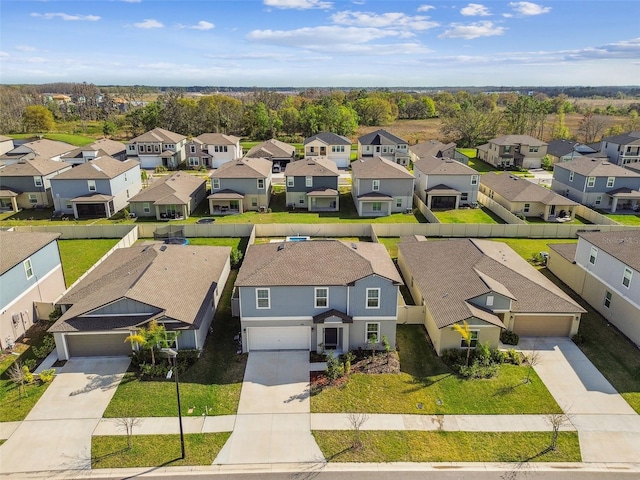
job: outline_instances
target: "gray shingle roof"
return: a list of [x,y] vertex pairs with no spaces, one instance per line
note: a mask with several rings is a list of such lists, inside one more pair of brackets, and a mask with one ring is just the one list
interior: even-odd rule
[[178,143],[186,138],[185,136],[177,133],[173,132],[160,128],[155,128],[133,139],[129,143],[155,143],[159,142],[166,143]]
[[61,170],[72,167],[72,165],[66,162],[35,158],[31,160],[22,160],[16,163],[8,165],[0,169],[0,176],[9,177],[39,176],[48,175]]
[[354,177],[364,179],[413,179],[413,176],[405,167],[380,156],[357,160],[351,163],[352,172]]
[[422,142],[409,147],[409,150],[415,155],[419,157],[434,156],[432,157],[442,158],[442,152],[452,149],[456,149],[456,144],[452,142],[452,143],[445,144],[439,141],[435,140],[431,140]]
[[288,242],[253,245],[249,246],[236,281],[236,286],[301,286],[324,285],[349,285],[360,279],[373,275],[378,275],[388,279],[396,284],[403,284],[402,280],[388,254],[385,247],[381,244],[365,242],[354,242],[355,250],[350,243],[334,240],[312,240],[300,242]]
[[243,157],[223,164],[210,175],[213,178],[267,178],[271,172],[272,167],[272,163],[270,160],[263,158],[251,158]]
[[478,172],[472,168],[458,161],[448,158],[437,158],[433,156],[423,156],[414,163],[414,168],[418,169],[425,174],[430,175],[478,175]]
[[560,162],[555,164],[554,168],[558,168],[573,171],[583,176],[606,177],[620,177],[639,178],[640,174],[625,168],[618,166],[607,161],[603,161],[597,158],[582,157],[566,162]]
[[45,246],[59,238],[60,233],[43,233],[39,232],[33,233],[6,231],[0,231],[0,249],[2,253],[0,256],[0,276],[41,249]]
[[640,145],[640,131],[634,131],[622,134],[603,138],[602,141],[613,143],[620,145]]
[[241,139],[235,136],[217,133],[204,133],[196,137],[196,138],[204,144],[209,145],[234,145]]
[[380,129],[373,132],[363,135],[358,138],[358,142],[362,145],[390,145],[407,144],[407,141],[383,129]]
[[189,197],[201,187],[207,181],[202,178],[182,172],[177,172],[169,176],[154,181],[146,188],[130,199],[130,202],[154,202],[161,201],[167,197],[177,194],[182,198],[182,203],[188,203]]
[[279,159],[283,158],[287,159],[293,157],[295,153],[295,148],[294,146],[280,141],[276,139],[271,139],[254,146],[246,153],[245,157],[258,157],[275,158]]
[[82,153],[92,151],[102,151],[107,155],[113,156],[114,155],[125,151],[126,147],[123,143],[109,139],[103,138],[85,146],[77,148],[62,155],[60,159],[78,158],[82,158]]
[[598,248],[624,263],[635,270],[640,272],[640,229],[630,230],[612,232],[579,232],[578,236],[582,238]]
[[351,141],[347,138],[343,136],[338,135],[332,132],[322,132],[306,138],[305,139],[303,144],[305,145],[310,142],[317,139],[329,145],[351,145]]
[[300,160],[288,163],[285,169],[285,176],[326,176],[335,177],[339,176],[339,171],[335,162],[324,157],[319,157],[321,158]]
[[139,166],[139,161],[129,159],[123,162],[109,156],[101,156],[73,168],[56,176],[56,180],[112,179],[126,172]]
[[487,187],[496,192],[509,201],[516,202],[538,202],[547,205],[559,205],[570,206],[577,205],[577,203],[569,199],[520,177],[504,173],[489,172],[480,177],[481,185]]
[[547,143],[528,135],[503,135],[493,139],[488,142],[498,145],[517,145],[540,146],[547,145]]

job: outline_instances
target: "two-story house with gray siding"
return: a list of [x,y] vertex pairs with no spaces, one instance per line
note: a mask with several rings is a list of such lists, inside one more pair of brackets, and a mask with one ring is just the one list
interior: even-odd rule
[[269,206],[271,194],[272,172],[272,162],[264,158],[245,158],[225,163],[211,174],[211,193],[208,197],[210,214],[215,215],[240,214],[246,211],[266,211]]
[[612,232],[578,232],[578,244],[549,244],[550,255],[547,267],[558,277],[605,317],[608,322],[616,327],[637,345],[640,346],[640,230],[629,230]]
[[35,321],[48,318],[49,313],[53,310],[53,304],[65,291],[65,282],[57,240],[59,233],[31,233],[0,231],[0,290],[0,349],[4,350],[11,347],[17,339],[21,338]]
[[160,128],[155,128],[133,139],[126,143],[126,151],[128,157],[136,157],[140,162],[141,168],[146,169],[153,169],[159,166],[165,167],[169,169],[175,169],[186,160],[186,155],[185,148],[187,140],[186,136]]
[[359,217],[387,216],[393,213],[411,211],[413,204],[413,191],[414,177],[405,167],[386,158],[379,156],[375,157],[365,157],[352,162],[352,195]]
[[610,162],[620,166],[633,165],[637,167],[640,162],[640,131],[633,131],[624,134],[602,138],[600,151],[606,154]]
[[462,163],[447,157],[438,158],[431,155],[425,155],[414,159],[415,192],[429,209],[456,209],[462,206],[468,206],[477,205],[479,182],[479,175],[477,171]]
[[363,158],[381,156],[395,163],[405,166],[409,164],[410,158],[408,142],[405,140],[383,129],[380,129],[364,135],[358,138],[358,143],[357,154],[358,158]]
[[452,142],[446,144],[436,140],[430,140],[418,143],[409,147],[410,160],[414,162],[421,158],[427,157],[446,158],[452,158],[466,164],[468,163],[468,157],[461,155],[456,159],[456,143]]
[[372,342],[379,346],[385,336],[391,346],[395,346],[398,296],[402,280],[383,245],[375,243],[361,242],[348,243],[335,240],[311,240],[307,241],[249,245],[235,284],[238,301],[244,351],[301,349],[317,351],[330,350],[341,352],[366,347]]
[[609,210],[613,213],[620,210],[637,210],[640,205],[640,173],[615,165],[608,161],[592,158],[582,157],[571,161],[558,163],[554,167],[553,177],[551,186],[552,190],[573,200],[593,208]]
[[301,208],[310,211],[339,211],[339,193],[338,189],[339,171],[335,163],[327,158],[322,157],[314,159],[310,158],[289,163],[285,170],[286,192],[286,203],[288,208],[293,209]]
[[517,167],[528,169],[535,168],[541,168],[542,163],[542,159],[547,153],[547,143],[546,143],[528,135],[504,135],[491,140],[486,144],[478,147],[477,152],[478,158],[498,168]]
[[109,218],[127,206],[130,199],[140,192],[142,187],[139,161],[131,159],[123,162],[109,156],[102,156],[77,166],[72,169],[62,173],[51,179],[51,188],[56,212],[62,215],[72,215],[76,218],[87,218],[96,217]]
[[242,157],[242,149],[240,143],[240,138],[235,136],[217,133],[204,133],[195,138],[202,143],[202,150],[206,152],[210,158],[210,168],[219,168],[224,164],[238,158]]
[[312,159],[325,158],[331,160],[339,168],[344,169],[349,168],[351,151],[351,141],[346,137],[330,132],[321,132],[305,139],[303,143],[304,147],[304,159]]
[[168,346],[174,349],[202,349],[230,271],[230,247],[148,244],[144,243],[116,250],[69,291],[57,303],[64,313],[49,330],[54,335],[58,358],[64,360],[77,356],[130,355],[136,345],[125,341],[126,337],[137,332],[140,327],[145,327],[153,320],[165,327]]
[[4,211],[16,211],[20,209],[27,209],[53,206],[53,199],[51,191],[51,179],[60,174],[72,169],[72,165],[68,163],[46,159],[35,158],[31,160],[23,160],[6,166],[0,169],[0,209]]

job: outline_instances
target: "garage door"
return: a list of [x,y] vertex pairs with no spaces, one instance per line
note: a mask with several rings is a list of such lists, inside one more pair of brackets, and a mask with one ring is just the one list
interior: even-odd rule
[[70,357],[91,356],[115,356],[130,355],[133,351],[130,343],[124,341],[128,334],[80,334],[78,335],[66,335],[67,346]]
[[247,339],[249,351],[256,350],[309,350],[310,346],[310,328],[298,326],[296,327],[252,327],[247,329],[248,337]]
[[519,335],[524,336],[569,336],[571,329],[573,320],[573,316],[516,316],[513,331]]

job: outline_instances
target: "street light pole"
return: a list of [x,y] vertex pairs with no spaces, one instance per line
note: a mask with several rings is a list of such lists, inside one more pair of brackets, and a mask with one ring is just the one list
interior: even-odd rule
[[168,358],[173,359],[173,369],[169,371],[167,375],[167,379],[171,378],[172,374],[175,374],[175,380],[177,401],[179,422],[180,439],[181,447],[181,459],[184,459],[186,455],[185,452],[185,447],[181,407],[180,394],[178,373],[177,358],[177,351],[167,348],[163,348],[162,351],[166,354]]

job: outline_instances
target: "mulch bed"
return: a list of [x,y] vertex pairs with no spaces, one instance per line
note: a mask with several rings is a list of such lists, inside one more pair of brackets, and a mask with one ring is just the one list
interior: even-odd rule
[[[351,366],[351,374],[396,374],[400,373],[400,363],[398,355],[395,351],[388,353],[377,353],[375,357],[368,356],[354,361]],[[321,389],[327,386],[340,386],[345,384],[348,380],[348,376],[344,376],[335,380],[331,384],[324,372],[311,372],[310,376],[311,388],[312,391]]]

